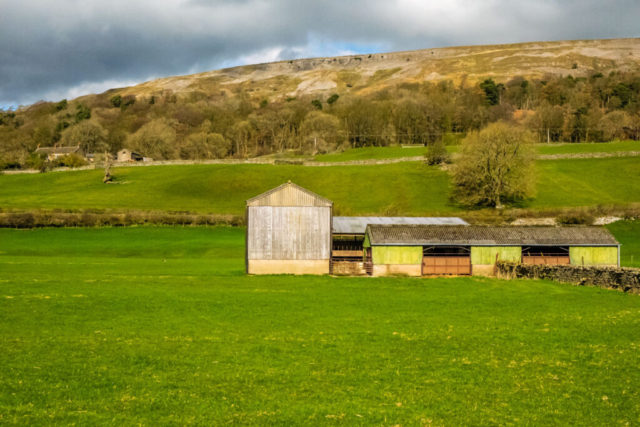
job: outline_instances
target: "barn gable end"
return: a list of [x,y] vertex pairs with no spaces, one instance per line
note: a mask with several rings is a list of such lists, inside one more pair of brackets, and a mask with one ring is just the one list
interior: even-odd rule
[[285,184],[247,201],[247,249],[246,253],[247,273],[252,274],[329,274],[330,267],[332,232],[331,234],[332,202],[290,182]]
[[333,202],[299,186],[289,181],[289,182],[277,187],[251,199],[247,200],[247,206],[273,206],[318,207],[333,207]]

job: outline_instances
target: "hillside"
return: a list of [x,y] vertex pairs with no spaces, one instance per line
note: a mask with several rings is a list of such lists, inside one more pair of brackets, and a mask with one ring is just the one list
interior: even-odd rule
[[[640,138],[640,39],[603,40],[530,43],[508,45],[461,47],[378,54],[285,61],[231,68],[188,76],[166,78],[68,101],[42,102],[14,111],[0,111],[0,169],[25,168],[41,169],[45,158],[33,154],[37,147],[81,145],[87,153],[115,153],[126,147],[156,160],[245,158],[290,152],[299,157],[334,153],[356,148],[397,146],[403,144],[428,144],[441,140],[448,145],[457,144],[469,132],[480,130],[494,122],[503,121],[532,130],[540,142],[599,142]],[[78,159],[62,159],[57,164],[78,166]]]
[[149,96],[169,90],[179,94],[202,92],[209,94],[251,92],[252,96],[274,98],[328,92],[351,92],[362,95],[396,84],[429,81],[451,80],[457,84],[464,80],[472,84],[489,76],[498,82],[505,82],[513,77],[540,78],[548,74],[567,76],[586,76],[589,72],[636,71],[640,69],[640,39],[613,39],[609,40],[591,40],[523,43],[516,44],[454,47],[418,50],[414,51],[291,60],[230,68],[186,76],[169,77],[113,91],[122,95]]

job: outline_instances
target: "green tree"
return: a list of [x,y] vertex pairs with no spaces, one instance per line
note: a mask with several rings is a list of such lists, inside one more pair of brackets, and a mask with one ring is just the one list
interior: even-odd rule
[[221,134],[215,133],[199,132],[189,136],[186,140],[184,145],[181,150],[183,158],[192,159],[221,159],[227,157],[231,148],[231,142],[227,140]]
[[61,111],[67,108],[68,103],[66,99],[64,99],[62,100],[56,104],[55,103],[54,110],[57,111]]
[[532,135],[526,130],[513,127],[503,123],[497,123],[488,125],[483,131],[470,133],[463,141],[461,153],[452,170],[452,198],[459,203],[468,206],[492,206],[501,209],[503,201],[523,199],[533,196],[535,189],[535,154]]
[[79,144],[85,153],[97,153],[102,152],[108,148],[106,143],[108,132],[95,120],[87,120],[79,123],[64,130],[62,133],[61,143],[65,146],[74,146]]
[[172,123],[165,119],[156,119],[144,125],[136,132],[127,139],[126,146],[148,157],[155,159],[171,159],[176,157],[176,132]]
[[321,101],[316,99],[317,100],[312,100],[311,103],[317,110],[322,110],[323,108],[322,103]]
[[87,106],[83,104],[79,104],[76,108],[75,120],[77,124],[78,123],[84,120],[87,120],[91,118],[91,109]]
[[327,104],[331,106],[337,102],[340,97],[338,94],[333,94],[326,100]]
[[443,139],[439,139],[427,145],[427,151],[425,154],[425,162],[430,165],[437,165],[449,162],[450,157],[445,145]]
[[500,96],[498,87],[492,79],[486,79],[484,82],[480,83],[480,87],[485,93],[486,98],[489,105],[498,105],[500,100]]
[[53,133],[48,125],[42,124],[35,129],[33,133],[33,139],[38,145],[47,146],[52,142],[53,138]]
[[111,104],[116,108],[120,108],[122,104],[122,98],[120,94],[116,95],[110,99]]

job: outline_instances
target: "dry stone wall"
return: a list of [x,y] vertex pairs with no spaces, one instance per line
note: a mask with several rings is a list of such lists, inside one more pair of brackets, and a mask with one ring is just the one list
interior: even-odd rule
[[364,262],[337,261],[333,261],[332,264],[332,275],[342,275],[353,276],[366,275],[366,272],[364,268]]
[[635,294],[640,294],[640,269],[590,266],[556,265],[532,265],[500,261],[496,265],[498,277],[508,279],[522,278],[535,279],[544,279],[584,286],[594,286],[607,289],[612,289]]

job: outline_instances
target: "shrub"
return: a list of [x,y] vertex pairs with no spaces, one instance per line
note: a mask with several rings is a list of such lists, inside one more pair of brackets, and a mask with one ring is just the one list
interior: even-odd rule
[[438,165],[444,163],[449,163],[450,157],[443,140],[438,140],[428,145],[427,150],[425,154],[425,162],[430,165]]
[[74,153],[61,157],[55,160],[52,164],[54,166],[68,167],[72,168],[81,167],[87,165],[87,161],[81,155]]
[[50,166],[48,161],[42,156],[33,152],[25,162],[25,166],[28,168],[38,170],[41,172],[46,172]]
[[68,103],[66,99],[64,99],[62,100],[56,104],[55,103],[54,110],[57,111],[61,111],[67,108]]
[[85,105],[83,104],[79,104],[76,109],[76,112],[75,117],[76,123],[78,123],[84,120],[87,120],[91,118],[91,109]]
[[592,215],[586,212],[579,212],[579,213],[559,215],[556,219],[557,223],[563,225],[592,225],[595,219]]
[[110,101],[113,106],[114,107],[118,108],[121,107],[122,103],[122,99],[121,95],[116,95],[110,99]]

